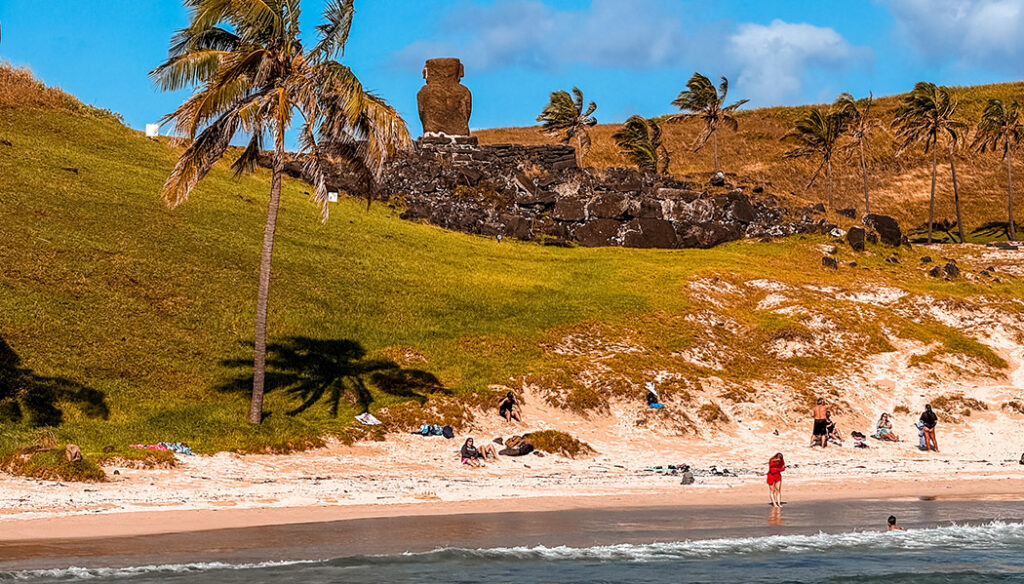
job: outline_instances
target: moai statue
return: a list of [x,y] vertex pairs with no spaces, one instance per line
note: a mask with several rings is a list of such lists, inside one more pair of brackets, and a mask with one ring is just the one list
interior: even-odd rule
[[470,90],[459,82],[464,74],[463,64],[456,58],[428,59],[422,72],[427,84],[418,92],[418,107],[424,135],[435,134],[444,134],[448,136],[470,136],[469,121],[472,109],[472,96]]

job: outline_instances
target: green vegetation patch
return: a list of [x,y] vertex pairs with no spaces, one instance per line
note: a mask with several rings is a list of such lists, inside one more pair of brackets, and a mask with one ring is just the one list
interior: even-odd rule
[[596,451],[588,444],[564,432],[556,430],[544,430],[525,434],[523,438],[533,444],[536,449],[551,453],[559,454],[571,458],[583,457],[595,455]]

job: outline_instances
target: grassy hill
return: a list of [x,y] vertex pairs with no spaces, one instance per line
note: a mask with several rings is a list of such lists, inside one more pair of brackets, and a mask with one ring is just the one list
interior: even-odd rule
[[[768,183],[775,192],[796,195],[810,202],[824,202],[827,198],[824,177],[809,189],[805,188],[818,163],[812,159],[783,160],[782,154],[793,146],[780,140],[807,108],[808,107],[778,107],[738,111],[739,130],[735,133],[724,131],[719,141],[721,163],[726,172],[735,173],[750,180]],[[873,211],[893,215],[909,226],[919,226],[926,220],[930,185],[930,155],[926,158],[919,147],[896,157],[893,133],[888,129],[901,96],[879,97],[873,110],[886,129],[877,132],[868,153],[871,175],[870,183]],[[996,154],[981,155],[965,150],[957,155],[957,169],[966,226],[973,230],[991,221],[1006,222],[1006,170]],[[696,120],[681,123],[664,125],[664,144],[672,152],[671,173],[705,180],[712,167],[711,145],[694,154],[690,148],[701,127]],[[1024,82],[952,88],[951,92],[960,103],[960,117],[973,125],[978,121],[987,99],[998,98],[1007,103],[1014,100],[1024,101]],[[857,161],[839,159],[836,165],[836,208],[855,207],[862,213],[864,209],[861,175]],[[584,163],[597,167],[628,166],[611,136],[621,126],[614,124],[602,124],[593,129],[593,147]],[[476,133],[482,143],[509,143],[539,144],[553,142],[538,126],[484,130]],[[951,180],[948,165],[944,166],[941,152],[936,197],[936,219],[954,220]],[[1015,176],[1024,165],[1024,160],[1017,160]],[[666,113],[674,110],[666,100]],[[1017,194],[1018,209],[1023,198]]]
[[[321,224],[301,182],[285,180],[270,305],[271,382],[283,386],[267,395],[268,421],[256,428],[244,421],[257,268],[269,179],[264,171],[235,181],[225,165],[211,172],[187,203],[170,212],[158,193],[179,151],[165,140],[152,140],[121,125],[113,116],[36,84],[27,73],[0,68],[0,363],[0,378],[16,373],[37,402],[22,421],[0,420],[0,454],[39,441],[79,443],[90,457],[109,444],[121,451],[134,442],[185,441],[201,452],[287,448],[315,443],[322,435],[351,433],[352,416],[368,408],[399,430],[411,423],[442,421],[433,409],[458,417],[457,405],[491,398],[488,385],[530,382],[550,389],[553,403],[578,409],[599,408],[610,395],[627,391],[660,366],[696,378],[708,371],[672,361],[670,353],[698,342],[702,329],[686,319],[706,308],[688,285],[697,277],[719,276],[734,281],[768,277],[798,285],[843,286],[851,283],[851,272],[821,270],[819,246],[825,239],[799,238],[768,244],[740,242],[709,250],[567,249],[473,237],[398,219],[396,209],[345,198],[332,207],[330,221]],[[761,341],[800,332],[801,323],[752,308],[753,296],[729,310],[750,332],[723,342],[730,352],[723,375],[738,382],[788,370],[796,392],[805,379],[837,366],[824,360],[751,358]],[[857,282],[958,299],[984,292],[997,299],[1019,297],[1024,290],[1017,279],[950,283],[928,279],[918,270],[887,264],[882,251],[858,257]],[[572,377],[588,358],[555,347],[566,338],[598,339],[624,335],[658,349],[609,362],[618,384],[602,393]],[[990,349],[941,324],[915,325],[895,313],[878,316],[907,324],[906,335],[1001,365]],[[857,351],[882,351],[887,346],[876,325],[851,314],[840,318],[874,340]],[[51,425],[42,431],[32,423],[48,412]],[[920,253],[906,251],[908,264]],[[827,309],[830,299],[812,300]]]

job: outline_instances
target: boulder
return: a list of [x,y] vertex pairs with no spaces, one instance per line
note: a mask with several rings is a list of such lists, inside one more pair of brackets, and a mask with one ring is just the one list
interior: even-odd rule
[[894,247],[899,247],[902,243],[903,239],[903,235],[898,223],[895,219],[889,216],[876,214],[868,214],[862,219],[863,224],[877,232],[879,238],[882,243]]
[[575,232],[575,237],[579,244],[586,247],[592,247],[616,245],[615,239],[618,234],[621,222],[611,219],[598,218],[589,221],[578,227]]
[[616,193],[602,193],[590,202],[587,208],[590,216],[596,217],[602,219],[620,219],[625,215],[628,207],[628,201],[624,195]]
[[695,200],[701,196],[701,192],[689,189],[685,189],[661,187],[655,191],[655,196],[660,199],[681,200],[689,202]]
[[857,212],[855,208],[844,208],[842,209],[838,209],[837,212],[840,215],[852,219],[856,219],[857,215]]
[[943,271],[945,275],[951,278],[955,278],[959,276],[960,272],[958,267],[955,262],[948,262],[943,267]]
[[632,220],[626,224],[623,236],[622,245],[626,247],[645,248],[676,248],[677,235],[671,222],[659,219],[649,219],[641,218]]
[[722,243],[739,239],[743,236],[743,232],[736,224],[708,223],[679,223],[674,224],[678,239],[678,246],[686,248],[710,248]]
[[930,263],[934,260],[929,256],[922,256],[919,260],[923,263]]
[[827,256],[823,256],[821,262],[823,267],[835,270],[838,269],[838,263],[835,257]]
[[578,198],[564,197],[556,200],[553,210],[551,212],[551,216],[555,219],[562,221],[582,221],[587,219],[587,214],[584,201]]
[[825,250],[828,255],[836,255],[838,252],[838,248],[834,245],[830,245],[826,246]]
[[[681,478],[680,485],[690,485],[694,484],[695,480],[694,476],[692,472],[688,470],[682,472],[680,476]],[[1021,464],[1024,464],[1024,455],[1022,455]]]
[[646,219],[665,219],[665,212],[663,203],[671,205],[671,201],[666,202],[661,200],[649,198],[644,198],[638,202],[637,207],[636,216]]
[[716,171],[712,176],[709,183],[713,186],[724,186],[725,182],[725,174],[721,171]]
[[938,265],[934,265],[928,272],[929,276],[937,278],[942,277],[943,273],[942,267]]
[[847,241],[853,250],[860,252],[865,250],[865,239],[866,233],[863,227],[855,226],[848,231],[846,237]]

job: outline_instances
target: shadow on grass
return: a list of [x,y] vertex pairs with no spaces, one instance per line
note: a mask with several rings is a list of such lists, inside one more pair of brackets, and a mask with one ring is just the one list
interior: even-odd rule
[[[324,340],[305,337],[290,337],[280,342],[268,344],[265,393],[284,392],[297,403],[294,408],[285,413],[290,416],[300,414],[321,401],[326,401],[331,416],[337,417],[342,399],[350,399],[365,412],[375,400],[372,389],[393,396],[425,402],[432,393],[450,393],[433,374],[422,370],[403,368],[392,360],[367,358],[365,349],[358,342],[350,340]],[[232,359],[221,362],[229,368],[249,370],[220,386],[222,391],[250,392],[252,387],[252,361],[248,359]]]
[[104,393],[65,378],[41,376],[21,366],[21,359],[2,337],[0,337],[0,422],[22,422],[32,426],[57,426],[63,421],[64,412],[61,408],[62,404],[74,404],[86,417],[107,419],[109,412]]
[[[974,243],[986,243],[992,241],[1009,240],[1009,221],[992,221],[984,224],[967,233],[968,241]],[[957,233],[957,224],[948,220],[935,221],[933,232],[933,243],[960,243]],[[927,243],[927,223],[909,231],[907,235],[912,243]],[[1015,224],[1017,233],[1021,233],[1021,226]]]

